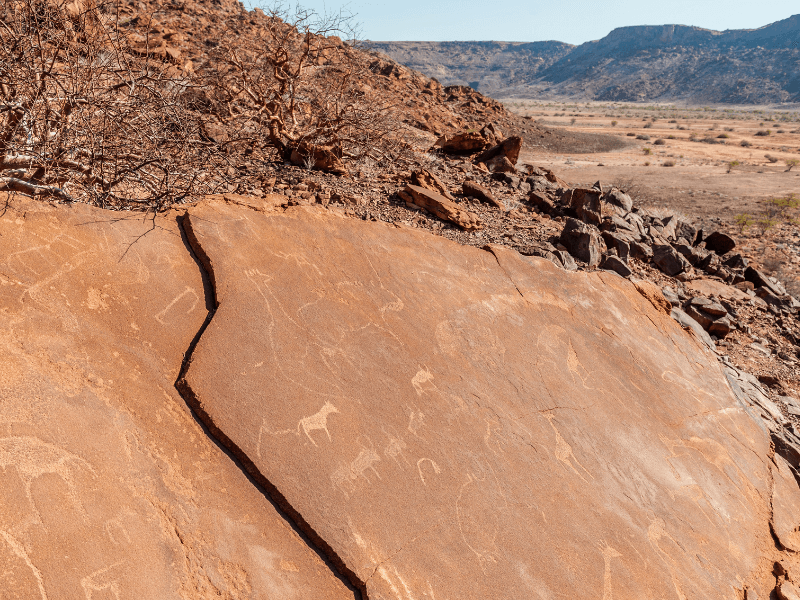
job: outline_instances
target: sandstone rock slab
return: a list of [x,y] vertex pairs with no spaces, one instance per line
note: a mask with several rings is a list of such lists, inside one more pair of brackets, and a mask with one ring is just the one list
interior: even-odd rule
[[82,205],[54,207],[40,202],[13,200],[0,211],[0,488],[0,597],[27,599],[164,599],[306,597],[338,599],[354,597],[222,450],[209,439],[174,388],[184,354],[205,320],[208,307],[201,272],[185,246],[174,212],[151,217],[104,211]]
[[282,214],[266,215],[225,206],[200,206],[190,210],[191,227],[213,270],[220,306],[197,346],[186,380],[207,420],[226,434],[362,582],[370,598],[513,598],[570,596],[638,599],[643,596],[728,598],[754,573],[762,548],[769,545],[768,437],[733,394],[715,358],[629,282],[608,273],[566,273],[545,259],[525,258],[506,248],[474,249],[416,231],[342,219],[318,209],[293,208]]

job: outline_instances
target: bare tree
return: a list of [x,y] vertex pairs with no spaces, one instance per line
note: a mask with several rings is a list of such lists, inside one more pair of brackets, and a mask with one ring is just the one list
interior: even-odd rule
[[345,13],[321,14],[298,7],[292,10],[276,4],[263,18],[263,25],[247,37],[222,37],[204,65],[205,83],[214,104],[214,112],[228,127],[236,130],[241,136],[275,148],[283,158],[299,165],[314,163],[315,168],[336,172],[344,172],[342,158],[361,159],[368,156],[379,159],[399,148],[398,133],[400,129],[392,116],[390,105],[384,102],[369,84],[375,74],[370,70],[368,58],[357,49],[357,30],[351,15]]
[[104,12],[90,1],[83,3],[60,0],[2,0],[0,26],[0,118],[0,189],[68,201],[80,201],[111,207],[160,208],[189,194],[197,187],[198,131],[182,106],[182,95],[189,81],[168,64],[128,45],[128,35],[119,28],[114,12]]

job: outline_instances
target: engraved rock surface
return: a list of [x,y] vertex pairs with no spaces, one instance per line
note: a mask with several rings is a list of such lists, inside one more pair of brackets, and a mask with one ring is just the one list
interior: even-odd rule
[[197,344],[185,381],[203,418],[270,483],[364,585],[369,598],[557,598],[733,598],[752,578],[773,543],[769,529],[771,488],[769,434],[733,392],[715,356],[636,289],[635,284],[608,273],[567,273],[545,259],[527,258],[501,246],[478,250],[413,230],[343,219],[319,209],[294,207],[284,213],[264,214],[229,205],[206,203],[189,209],[190,232],[215,280],[219,308]]
[[249,598],[354,598],[352,594],[224,452],[209,439],[174,388],[184,354],[208,315],[201,271],[184,244],[175,213],[150,216],[103,211],[82,205],[54,207],[38,201],[14,200],[0,208],[0,597],[39,600],[75,598],[83,600]]

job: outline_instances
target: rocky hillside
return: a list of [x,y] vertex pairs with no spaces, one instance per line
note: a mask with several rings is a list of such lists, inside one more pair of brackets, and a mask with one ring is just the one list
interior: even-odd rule
[[434,78],[448,85],[454,84],[467,85],[488,94],[513,85],[524,85],[571,51],[575,46],[555,41],[525,43],[488,41],[484,42],[368,42],[369,46],[389,56],[400,63]]
[[756,104],[800,101],[800,14],[755,30],[732,30],[721,32],[679,25],[625,27],[616,29],[604,38],[573,47],[552,42],[519,45],[528,51],[508,51],[519,46],[493,42],[459,43],[458,52],[452,51],[450,43],[383,42],[374,44],[385,53],[432,76],[444,76],[443,83],[476,83],[481,90],[496,97],[508,96],[616,101],[682,101],[700,103]]
[[[624,191],[610,186],[574,187],[546,168],[519,161],[525,143],[564,143],[468,87],[444,87],[405,67],[329,39],[322,46],[358,60],[330,65],[321,53],[314,74],[366,61],[368,73],[351,71],[357,101],[388,97],[407,136],[398,154],[368,161],[328,150],[329,168],[276,151],[253,126],[282,99],[243,119],[241,95],[257,98],[258,88],[200,88],[219,60],[242,70],[260,60],[249,36],[283,37],[280,60],[319,40],[287,30],[284,22],[230,3],[183,5],[127,4],[74,25],[72,2],[54,17],[68,42],[61,47],[83,57],[93,30],[122,22],[132,46],[113,35],[100,45],[105,62],[48,62],[51,68],[112,66],[96,80],[118,99],[79,112],[95,98],[47,97],[46,121],[33,120],[40,105],[6,85],[4,89],[0,217],[0,597],[42,600],[68,598],[411,600],[568,597],[632,600],[647,598],[800,598],[800,367],[800,303],[725,231],[702,229],[683,216],[646,210]],[[134,106],[133,125],[159,122],[117,82],[119,62],[148,67],[132,84],[160,91],[158,73],[183,81],[203,137],[186,139],[220,163],[195,164],[187,178],[224,174],[216,190],[153,205],[132,194],[125,205],[74,198],[40,193],[49,167],[78,170],[83,186],[106,186],[77,161],[104,164],[109,155],[65,149],[73,122],[84,125],[103,107]],[[34,155],[37,128],[54,123],[56,154]],[[298,121],[317,107],[331,89],[305,86]],[[152,188],[145,169],[174,137],[160,138],[131,181]],[[35,64],[49,46],[38,40],[35,53],[20,56],[22,67]],[[26,136],[27,156],[8,146],[20,128]],[[34,21],[52,9],[29,3]],[[30,42],[18,35],[11,51]]]

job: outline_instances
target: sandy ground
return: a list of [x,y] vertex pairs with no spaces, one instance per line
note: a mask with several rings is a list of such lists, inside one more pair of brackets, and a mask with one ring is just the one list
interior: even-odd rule
[[[550,167],[571,184],[587,184],[599,180],[604,184],[620,184],[630,188],[644,204],[672,208],[700,221],[719,218],[730,223],[739,214],[748,213],[758,218],[765,199],[797,194],[800,198],[800,111],[784,111],[766,108],[681,108],[666,106],[595,103],[573,105],[516,100],[506,102],[507,107],[518,114],[532,117],[542,125],[586,133],[614,135],[630,143],[626,148],[610,152],[582,153],[580,147],[569,153],[555,153],[542,148],[527,147],[520,161]],[[797,160],[799,164],[788,170],[792,160]],[[636,139],[637,135],[649,136],[649,140]],[[663,145],[655,145],[655,140],[663,140]],[[759,136],[758,131],[770,133]]]

